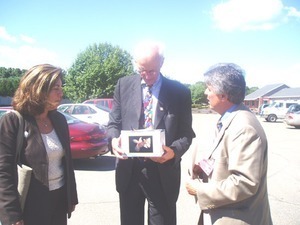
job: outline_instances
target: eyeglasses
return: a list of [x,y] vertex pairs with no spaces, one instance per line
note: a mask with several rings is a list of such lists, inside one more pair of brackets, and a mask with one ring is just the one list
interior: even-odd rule
[[142,75],[146,75],[146,74],[150,75],[154,75],[159,72],[155,70],[138,70],[138,73]]

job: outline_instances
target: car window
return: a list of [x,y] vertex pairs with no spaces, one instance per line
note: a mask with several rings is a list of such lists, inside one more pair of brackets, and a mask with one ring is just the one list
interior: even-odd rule
[[89,109],[89,114],[96,114],[97,112],[97,111],[90,107],[88,107]]
[[72,115],[73,114],[93,114],[97,112],[91,108],[87,106],[81,105],[75,105],[73,109]]
[[83,111],[81,106],[74,106],[74,108],[72,114],[83,114],[82,111]]
[[288,108],[292,105],[294,105],[294,103],[287,103],[286,106],[286,108]]
[[83,114],[91,114],[91,110],[90,107],[84,106],[81,107],[82,113]]

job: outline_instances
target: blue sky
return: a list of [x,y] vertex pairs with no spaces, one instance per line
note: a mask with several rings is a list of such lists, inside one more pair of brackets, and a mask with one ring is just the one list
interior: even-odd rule
[[140,41],[147,39],[159,40],[165,44],[165,61],[162,71],[164,75],[182,82],[192,84],[203,79],[203,73],[213,64],[221,62],[232,62],[241,66],[246,72],[246,78],[247,86],[251,87],[255,86],[262,87],[268,84],[284,83],[292,87],[300,87],[300,0],[187,0],[183,1],[165,0],[87,0],[83,1],[75,0],[0,0],[0,66],[22,68],[27,69],[39,63],[50,63],[66,69],[72,65],[78,54],[94,43],[109,43],[132,53],[134,46]]

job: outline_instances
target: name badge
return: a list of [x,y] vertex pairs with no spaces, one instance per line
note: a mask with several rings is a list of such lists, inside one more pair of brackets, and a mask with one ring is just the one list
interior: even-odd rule
[[202,159],[199,163],[199,165],[203,172],[208,176],[210,175],[213,170],[214,163],[214,159]]

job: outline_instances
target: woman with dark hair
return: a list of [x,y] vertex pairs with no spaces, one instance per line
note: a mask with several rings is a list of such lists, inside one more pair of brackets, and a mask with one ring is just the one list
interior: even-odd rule
[[21,150],[21,163],[31,167],[33,171],[31,179],[28,193],[23,213],[19,201],[19,197],[17,189],[17,180],[15,156],[16,152],[16,140],[19,127],[19,123],[17,115],[13,112],[5,114],[0,121],[0,220],[3,225],[67,225],[67,214],[69,219],[78,202],[75,178],[71,155],[68,125],[64,116],[56,110],[61,101],[63,96],[62,85],[62,69],[48,64],[42,64],[33,67],[27,71],[21,79],[19,86],[13,98],[12,104],[14,109],[22,115],[24,119],[24,136],[23,147]]

